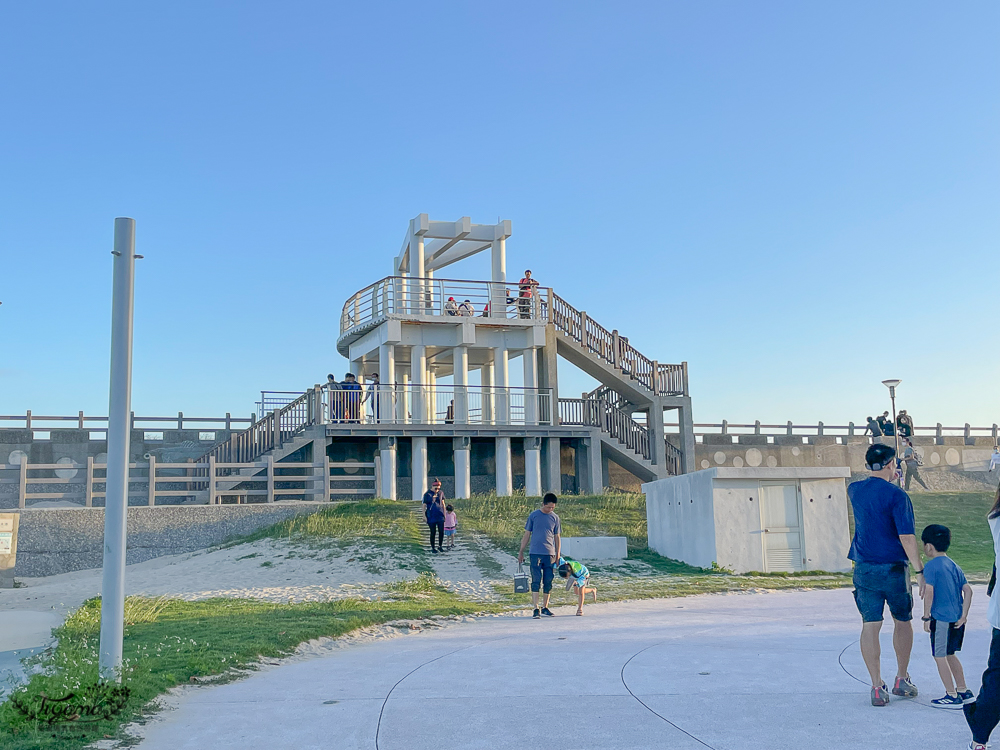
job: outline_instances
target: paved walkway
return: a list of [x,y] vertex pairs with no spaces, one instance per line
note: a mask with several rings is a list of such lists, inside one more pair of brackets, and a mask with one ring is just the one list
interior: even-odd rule
[[[960,711],[933,708],[928,700],[943,694],[924,633],[917,636],[911,673],[922,693],[916,700],[895,699],[887,708],[871,708],[866,675],[857,645],[858,618],[849,589],[828,591],[707,596],[588,607],[587,617],[574,617],[570,608],[557,609],[558,617],[539,621],[521,616],[496,618],[340,650],[326,657],[277,667],[228,685],[187,689],[177,708],[164,712],[146,728],[141,750],[314,748],[384,750],[540,748],[546,750],[664,749],[669,750],[822,750],[878,746],[946,748],[967,746],[968,734]],[[984,588],[978,585],[963,657],[973,690],[977,688],[988,649]],[[886,676],[892,676],[889,628],[882,639]]]

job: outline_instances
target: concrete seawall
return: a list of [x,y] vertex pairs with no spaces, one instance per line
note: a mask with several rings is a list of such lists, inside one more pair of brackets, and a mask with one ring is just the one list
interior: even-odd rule
[[[129,507],[128,514],[127,562],[131,564],[162,556],[194,551],[219,544],[233,537],[244,535],[294,516],[312,513],[335,504],[303,502],[271,505],[256,504],[174,507]],[[52,575],[102,566],[103,556],[104,508],[67,508],[62,509],[21,510],[15,577],[32,577]]]

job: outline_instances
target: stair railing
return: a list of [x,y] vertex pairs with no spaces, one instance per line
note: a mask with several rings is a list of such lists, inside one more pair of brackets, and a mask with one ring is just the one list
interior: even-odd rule
[[219,444],[200,458],[199,462],[212,458],[221,463],[242,463],[251,462],[268,452],[274,449],[306,427],[320,422],[322,412],[314,403],[316,391],[311,389],[286,405],[265,414],[247,429],[233,435],[226,441]]
[[647,460],[651,457],[648,429],[634,420],[631,414],[615,407],[607,401],[599,398],[593,399],[559,399],[560,423],[566,425],[576,425],[596,427]]

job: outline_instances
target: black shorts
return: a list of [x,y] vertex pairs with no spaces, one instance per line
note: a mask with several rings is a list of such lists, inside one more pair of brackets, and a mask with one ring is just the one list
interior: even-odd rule
[[941,658],[952,655],[961,650],[964,638],[965,625],[956,628],[954,623],[940,622],[931,618],[930,623],[930,640],[932,655],[936,658]]

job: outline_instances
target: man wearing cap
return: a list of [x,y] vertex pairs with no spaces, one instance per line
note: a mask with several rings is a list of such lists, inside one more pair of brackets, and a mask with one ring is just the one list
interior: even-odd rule
[[445,304],[444,309],[446,315],[451,316],[455,316],[459,315],[459,307],[454,297],[449,297]]
[[[441,483],[436,477],[431,484],[431,489],[424,493],[423,499],[425,518],[429,528],[430,543],[432,553],[444,552],[443,544],[444,526],[446,509],[444,496],[441,487]],[[437,539],[437,546],[435,546],[435,535]]]
[[867,448],[865,465],[871,472],[870,478],[848,485],[848,495],[854,512],[855,532],[848,557],[855,563],[853,577],[855,600],[863,621],[860,643],[861,651],[872,681],[871,702],[872,706],[885,706],[890,701],[889,692],[881,677],[879,635],[887,603],[894,622],[893,641],[897,664],[897,672],[891,694],[903,697],[916,697],[918,692],[907,672],[913,642],[912,619],[913,600],[910,589],[909,563],[918,575],[919,593],[923,596],[924,578],[915,533],[913,508],[908,495],[894,482],[897,474],[895,451],[892,446],[877,443]]

